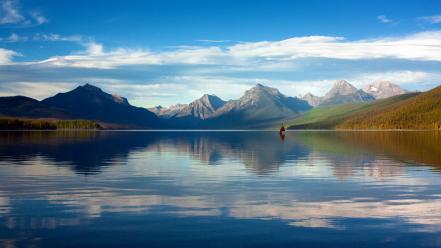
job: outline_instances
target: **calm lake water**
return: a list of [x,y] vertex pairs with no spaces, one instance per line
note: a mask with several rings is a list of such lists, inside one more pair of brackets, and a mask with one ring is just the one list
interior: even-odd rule
[[102,131],[98,132],[0,132],[0,247],[254,247],[441,247],[441,132],[312,132],[288,132],[283,141],[277,132],[169,132]]

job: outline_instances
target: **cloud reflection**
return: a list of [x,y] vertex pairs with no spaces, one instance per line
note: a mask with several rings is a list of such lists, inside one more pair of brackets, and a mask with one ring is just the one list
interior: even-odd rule
[[[175,217],[205,217],[280,221],[292,226],[307,228],[323,228],[344,230],[352,225],[347,219],[381,220],[392,225],[409,225],[409,231],[441,232],[441,197],[437,155],[429,155],[424,151],[413,152],[409,158],[422,163],[414,164],[405,159],[405,152],[414,142],[424,148],[438,143],[438,136],[422,135],[415,133],[403,134],[289,132],[284,142],[280,141],[277,133],[267,132],[238,132],[182,133],[125,132],[82,134],[62,134],[50,132],[46,134],[37,134],[2,137],[0,153],[1,178],[0,193],[0,226],[9,230],[42,229],[54,229],[65,226],[82,226],[113,214],[136,215],[165,215]],[[37,215],[28,209],[26,204],[38,204],[41,208],[50,212],[46,215]],[[385,148],[380,151],[372,146],[375,139],[380,142],[375,147]],[[432,167],[426,166],[425,161],[434,163]],[[431,152],[439,148],[431,148]]]

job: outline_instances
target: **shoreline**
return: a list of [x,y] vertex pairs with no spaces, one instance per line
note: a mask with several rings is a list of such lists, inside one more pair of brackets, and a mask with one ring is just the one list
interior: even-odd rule
[[[107,132],[111,131],[118,132],[175,132],[278,132],[278,129],[0,129],[0,132],[21,132],[40,131],[50,132],[81,131],[100,132],[102,131]],[[395,132],[402,131],[407,131],[411,132],[416,131],[428,131],[432,132],[434,131],[441,132],[441,130],[435,129],[293,129],[289,129],[285,131],[288,132],[346,132],[372,132],[395,131]]]

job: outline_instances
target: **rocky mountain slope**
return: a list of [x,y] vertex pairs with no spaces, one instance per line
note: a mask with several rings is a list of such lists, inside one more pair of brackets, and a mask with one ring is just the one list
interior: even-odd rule
[[391,83],[390,81],[376,81],[371,84],[366,86],[364,89],[364,91],[372,95],[377,99],[382,99],[387,98],[398,95],[403,94],[408,92],[400,87],[399,85]]
[[256,127],[271,122],[280,122],[287,118],[291,118],[312,107],[305,101],[295,97],[289,97],[280,93],[277,89],[265,86],[261,84],[257,84],[256,86],[246,91],[240,99],[236,100],[230,100],[226,102],[219,98],[213,95],[205,95],[189,104],[174,105],[169,108],[165,108],[157,107],[150,110],[156,113],[170,126],[184,128],[221,128],[244,127]]
[[363,102],[367,102],[375,100],[374,96],[367,93],[362,90],[356,88],[345,80],[338,80],[333,86],[325,95],[322,99],[320,106],[326,106],[343,104],[352,103]]
[[304,100],[310,105],[313,107],[320,105],[322,98],[318,96],[316,96],[311,93],[308,93],[300,97],[300,99]]

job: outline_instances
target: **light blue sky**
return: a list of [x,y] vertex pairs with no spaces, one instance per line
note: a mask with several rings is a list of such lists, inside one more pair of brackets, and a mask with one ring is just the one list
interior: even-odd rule
[[102,87],[106,91],[127,97],[132,104],[145,107],[189,102],[205,93],[213,93],[225,99],[236,98],[253,85],[259,83],[279,88],[283,94],[294,96],[310,92],[322,96],[332,85],[335,80],[346,79],[359,88],[376,80],[389,80],[411,90],[425,90],[441,84],[441,1],[305,1],[214,0],[206,1],[86,1],[0,0],[0,95],[25,95],[41,99],[62,91],[70,90],[80,84],[89,83]]

